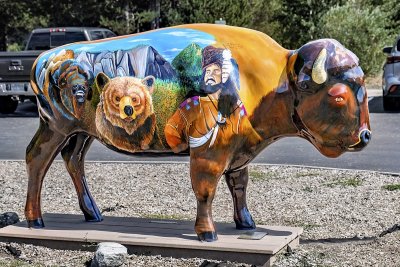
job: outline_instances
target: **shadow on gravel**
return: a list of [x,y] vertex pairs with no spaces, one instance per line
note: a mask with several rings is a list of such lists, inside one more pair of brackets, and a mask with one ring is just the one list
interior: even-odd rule
[[326,244],[332,244],[351,243],[371,242],[377,239],[377,237],[360,237],[354,236],[356,237],[346,238],[333,238],[313,239],[300,239],[300,244],[313,244],[317,243]]
[[400,224],[396,224],[394,225],[390,228],[382,232],[379,236],[380,237],[384,236],[391,233],[398,231],[400,231]]
[[398,231],[400,231],[400,224],[396,224],[382,232],[377,236],[367,237],[360,237],[356,236],[349,238],[334,238],[314,239],[300,239],[300,244],[313,244],[317,243],[324,244],[331,244],[352,243],[356,243],[371,242],[375,240],[379,237],[382,237],[388,234]]

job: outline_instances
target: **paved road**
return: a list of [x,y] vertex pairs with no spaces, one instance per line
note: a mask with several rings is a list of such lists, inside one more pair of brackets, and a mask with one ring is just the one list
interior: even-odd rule
[[[400,153],[400,140],[399,136],[400,128],[400,114],[397,112],[387,113],[383,111],[381,97],[375,97],[370,101],[371,125],[373,133],[372,141],[369,146],[362,151],[357,153],[346,153],[338,158],[334,159],[327,158],[323,156],[310,144],[306,141],[299,138],[284,138],[271,145],[252,162],[259,163],[303,165],[352,169],[363,169],[387,172],[400,173],[400,167],[399,163]],[[0,159],[24,159],[25,155],[25,150],[27,145],[37,129],[38,121],[37,114],[35,106],[28,102],[21,104],[15,114],[7,116],[4,115],[0,116]],[[87,160],[116,161],[188,161],[188,157],[134,157],[121,154],[112,151],[106,148],[96,141],[88,153]]]

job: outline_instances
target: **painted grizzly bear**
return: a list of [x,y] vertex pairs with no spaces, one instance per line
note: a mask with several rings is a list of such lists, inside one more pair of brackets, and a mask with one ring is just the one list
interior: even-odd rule
[[99,73],[96,77],[95,84],[100,94],[100,101],[97,107],[96,114],[96,126],[99,136],[105,143],[115,147],[123,151],[132,152],[147,150],[151,147],[158,147],[161,145],[160,140],[156,133],[156,120],[153,108],[151,93],[153,92],[155,79],[152,75],[141,79],[134,77],[116,77],[111,79],[105,73]]

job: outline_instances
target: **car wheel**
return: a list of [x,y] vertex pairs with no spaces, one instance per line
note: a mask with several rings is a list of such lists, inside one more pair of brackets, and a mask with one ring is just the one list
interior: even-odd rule
[[0,97],[0,113],[5,114],[9,114],[14,112],[17,108],[18,104],[18,100],[15,100],[10,97],[12,96],[2,96],[4,97]]

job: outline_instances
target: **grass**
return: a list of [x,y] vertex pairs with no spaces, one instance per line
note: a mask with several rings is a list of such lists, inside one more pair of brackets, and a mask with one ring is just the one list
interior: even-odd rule
[[381,187],[384,189],[385,189],[389,191],[393,191],[400,190],[400,184],[388,184],[390,185],[385,185]]
[[38,264],[34,264],[26,262],[25,262],[21,260],[13,259],[15,260],[0,260],[0,267],[35,267],[41,267],[45,265]]
[[356,176],[357,177],[353,177],[341,179],[337,181],[331,183],[325,184],[329,187],[333,187],[338,186],[348,187],[352,186],[353,187],[357,187],[362,185],[363,181],[362,179]]
[[141,214],[141,218],[142,217],[150,219],[168,220],[186,220],[187,218],[181,215],[175,214],[171,215],[161,214]]
[[278,177],[274,174],[269,172],[265,173],[261,171],[256,171],[252,170],[254,171],[249,171],[249,177],[255,180],[261,181],[273,179],[277,179],[280,177]]
[[314,229],[322,226],[318,224],[307,223],[303,223],[298,226],[304,228],[304,230],[307,230]]
[[256,180],[263,180],[264,178],[264,173],[259,171],[250,171],[249,174],[249,176],[255,179]]
[[306,187],[302,189],[302,190],[306,192],[311,192],[309,193],[313,192],[312,188],[308,186],[306,186]]
[[295,176],[296,178],[307,177],[319,176],[321,174],[317,172],[298,172],[300,173],[296,173]]

